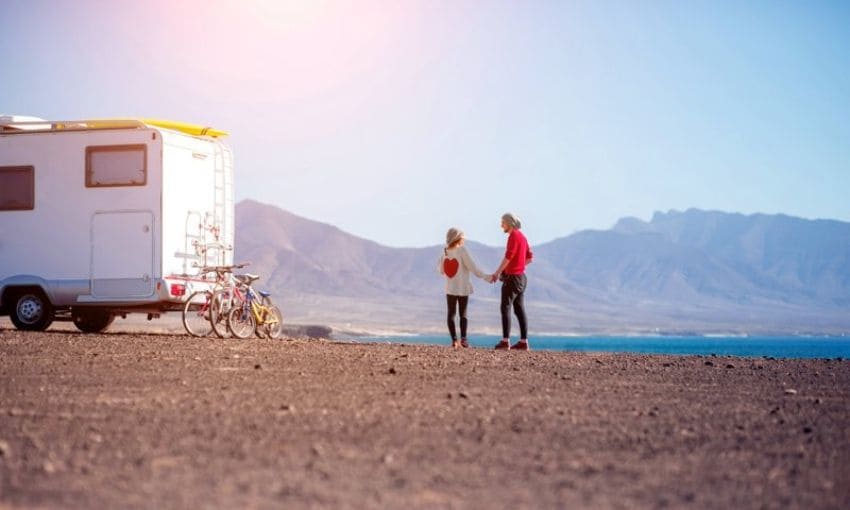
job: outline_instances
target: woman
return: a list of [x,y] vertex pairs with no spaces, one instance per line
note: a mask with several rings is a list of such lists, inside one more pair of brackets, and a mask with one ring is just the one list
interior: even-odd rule
[[[464,245],[464,232],[457,228],[450,228],[446,235],[446,245],[440,258],[437,270],[446,278],[447,322],[453,348],[463,347],[468,349],[467,332],[468,323],[466,313],[469,295],[473,293],[473,288],[469,278],[471,273],[482,279],[487,279],[488,275],[479,269]],[[460,343],[458,339],[455,321],[455,316],[458,311],[460,316]]]

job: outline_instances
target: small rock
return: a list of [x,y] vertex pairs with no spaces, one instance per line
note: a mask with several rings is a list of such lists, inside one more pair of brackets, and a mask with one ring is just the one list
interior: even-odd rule
[[461,398],[465,399],[469,399],[469,395],[465,392],[459,392],[458,395]]
[[819,404],[823,403],[823,400],[820,398],[816,398],[814,401],[815,404]]
[[736,367],[733,364],[729,363],[730,364],[726,364],[725,368],[729,369],[733,369]]
[[45,461],[42,466],[44,472],[48,474],[52,474],[56,472],[57,470],[56,466],[51,462],[49,461]]
[[255,364],[254,367],[255,370],[260,370],[262,368],[260,364]]
[[197,357],[192,358],[196,361],[201,361],[201,358],[196,356]]
[[787,395],[795,395],[797,394],[797,390],[796,389],[788,388],[789,389],[785,389],[784,393]]
[[239,359],[240,357],[240,355],[238,354],[234,354],[233,357],[233,359]]
[[397,369],[396,371],[395,367],[392,367],[388,370],[389,374],[397,374]]
[[382,463],[385,464],[389,464],[393,463],[394,459],[393,455],[391,453],[387,453],[382,456]]
[[714,366],[714,363],[711,361],[706,361],[705,360],[704,365],[709,366]]
[[282,404],[279,409],[282,411],[294,411],[294,406],[287,404]]
[[812,433],[813,430],[812,427],[806,426],[807,427],[803,427],[803,432],[804,434],[808,434]]
[[6,457],[9,455],[10,449],[8,442],[4,441],[5,440],[0,440],[0,457]]
[[666,362],[661,365],[664,367],[668,367],[672,366],[672,363]]

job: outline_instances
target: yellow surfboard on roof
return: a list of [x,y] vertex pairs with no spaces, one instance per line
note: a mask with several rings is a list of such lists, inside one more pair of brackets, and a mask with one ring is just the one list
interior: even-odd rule
[[220,130],[207,126],[202,126],[183,122],[159,119],[138,119],[142,122],[149,125],[172,130],[196,136],[209,136],[215,138],[224,137],[229,135],[227,131]]
[[198,125],[184,122],[161,119],[138,118],[115,118],[113,119],[104,119],[88,120],[80,122],[63,123],[57,124],[58,128],[65,129],[82,124],[89,128],[100,129],[131,127],[140,123],[147,125],[175,131],[194,136],[207,136],[215,138],[229,136],[228,132],[211,127]]

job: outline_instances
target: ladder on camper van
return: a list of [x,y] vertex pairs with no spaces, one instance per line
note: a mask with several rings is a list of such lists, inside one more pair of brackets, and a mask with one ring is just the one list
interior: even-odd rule
[[218,265],[224,265],[228,263],[226,252],[233,250],[234,238],[234,220],[233,159],[231,150],[222,144],[216,143],[214,166],[214,195],[213,224],[218,231],[217,247],[209,248],[218,248],[215,259]]

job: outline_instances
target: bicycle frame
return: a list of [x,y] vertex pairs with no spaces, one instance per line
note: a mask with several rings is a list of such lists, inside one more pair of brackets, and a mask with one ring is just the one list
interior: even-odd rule
[[243,300],[243,318],[245,313],[251,313],[255,320],[257,326],[269,324],[273,324],[279,322],[274,316],[269,307],[260,303],[257,298],[256,293],[250,285],[246,285],[246,290],[245,297]]

